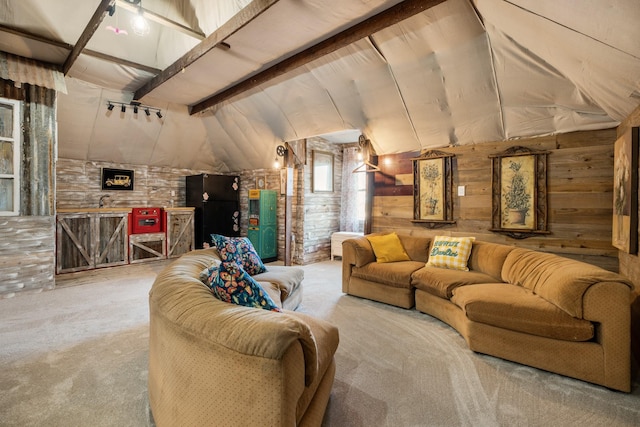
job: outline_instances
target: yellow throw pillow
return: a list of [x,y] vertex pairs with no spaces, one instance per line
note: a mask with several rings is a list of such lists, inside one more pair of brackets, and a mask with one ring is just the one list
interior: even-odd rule
[[475,239],[474,237],[463,237],[459,238],[443,236],[435,236],[433,242],[426,265],[436,267],[468,271],[467,262],[471,252],[472,244]]
[[366,236],[372,247],[378,263],[382,263],[402,261],[409,261],[411,260],[404,248],[398,236],[395,232],[389,234],[376,236]]

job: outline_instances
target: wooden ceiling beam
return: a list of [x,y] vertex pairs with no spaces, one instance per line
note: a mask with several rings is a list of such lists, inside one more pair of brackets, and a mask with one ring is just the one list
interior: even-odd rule
[[447,0],[405,0],[327,39],[316,44],[301,52],[283,60],[268,68],[237,83],[232,86],[190,106],[189,110],[191,115],[201,112],[231,98],[256,87],[344,47],[424,11],[438,5]]
[[80,37],[63,64],[62,69],[63,74],[66,75],[97,29],[107,13],[109,8],[115,4],[115,0],[102,0]]
[[134,99],[140,99],[177,74],[211,50],[217,47],[226,48],[229,46],[223,41],[238,31],[250,22],[274,5],[279,0],[254,0],[233,17],[188,52],[135,92]]

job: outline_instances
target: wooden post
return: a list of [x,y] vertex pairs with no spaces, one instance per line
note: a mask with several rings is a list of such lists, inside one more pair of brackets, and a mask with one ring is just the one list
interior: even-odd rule
[[294,186],[293,184],[294,180],[294,162],[292,149],[287,145],[288,148],[285,157],[286,176],[285,195],[285,210],[284,214],[285,222],[285,228],[284,245],[285,249],[284,264],[289,267],[292,263],[291,245],[292,227],[292,213]]

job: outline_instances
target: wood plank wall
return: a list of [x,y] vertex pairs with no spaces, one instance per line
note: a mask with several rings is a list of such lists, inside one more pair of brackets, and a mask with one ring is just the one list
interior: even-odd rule
[[[185,183],[185,176],[211,172],[206,171],[137,165],[67,159],[58,159],[56,170],[57,189],[56,194],[56,209],[69,208],[97,208],[102,195],[110,196],[105,201],[105,207],[184,207],[186,202]],[[128,169],[134,171],[134,191],[118,190],[101,190],[101,172],[102,168]]]
[[22,127],[21,193],[20,216],[0,218],[0,298],[11,297],[20,292],[34,292],[54,288],[55,253],[54,249],[55,221],[53,215],[54,185],[53,176],[55,167],[54,160],[55,148],[57,144],[56,95],[55,91],[23,83],[19,88],[10,81],[0,79],[0,97],[22,100]]
[[[302,243],[299,235],[296,236],[298,245],[302,245],[304,252],[302,256],[302,264],[307,264],[330,259],[331,245],[331,233],[339,231],[340,223],[340,210],[342,183],[343,145],[331,143],[321,138],[307,138],[306,163],[304,170],[304,196],[303,205],[304,215],[302,235]],[[312,155],[314,150],[333,153],[334,159],[334,192],[312,192],[312,170],[313,166]],[[299,228],[297,234],[301,234]]]
[[[411,221],[413,217],[413,199],[411,186],[395,186],[395,175],[411,174],[412,168],[411,157],[417,156],[418,152],[395,155],[379,156],[379,162],[382,172],[376,174],[376,186],[373,207],[372,232],[392,230],[401,233],[432,236],[441,234],[455,236],[472,235],[481,240],[512,245],[550,252],[591,263],[613,271],[618,271],[618,251],[611,244],[613,165],[613,147],[616,137],[616,129],[580,132],[536,138],[447,148],[441,150],[455,154],[453,172],[454,225],[432,230]],[[548,179],[548,203],[549,235],[519,240],[488,231],[491,226],[491,161],[488,156],[517,145],[549,151],[547,171]],[[457,197],[457,188],[460,184],[466,186],[466,197]]]
[[[632,293],[631,318],[631,336],[632,350],[635,360],[636,370],[640,364],[640,258],[638,254],[629,254],[619,251],[619,263],[620,273],[624,275],[634,283],[635,287]],[[629,128],[633,127],[640,126],[640,106],[617,128],[617,137],[622,136]],[[639,223],[638,237],[640,238],[640,225]],[[638,191],[640,197],[640,185]],[[635,172],[640,173],[640,170]]]

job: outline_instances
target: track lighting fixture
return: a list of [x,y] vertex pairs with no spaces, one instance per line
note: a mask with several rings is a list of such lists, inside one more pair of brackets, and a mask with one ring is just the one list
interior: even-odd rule
[[132,101],[128,103],[107,100],[107,111],[113,111],[116,105],[120,105],[120,112],[125,113],[128,106],[132,107],[133,113],[137,115],[141,108],[145,113],[148,118],[153,110],[158,118],[163,118],[160,108],[144,105],[136,101]]

